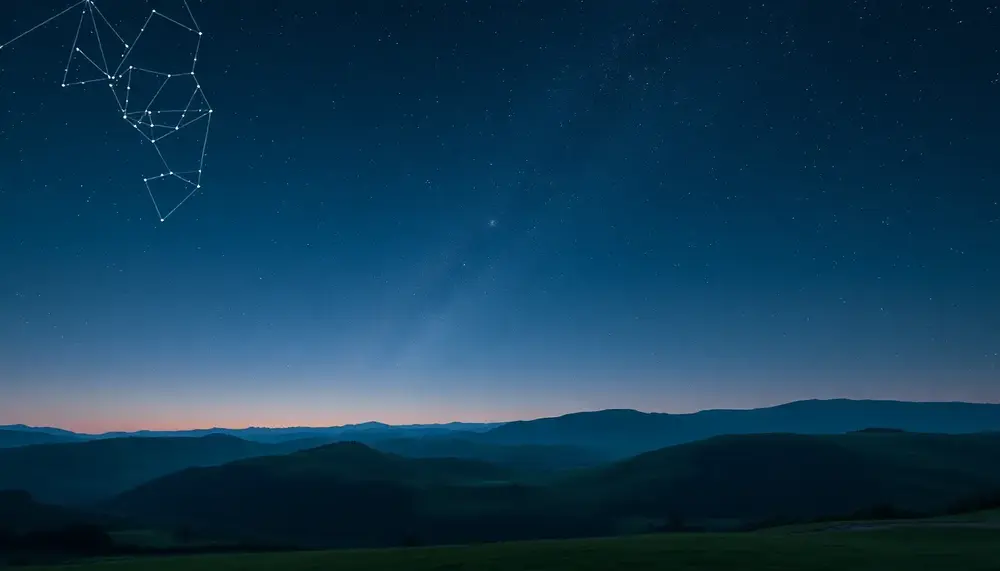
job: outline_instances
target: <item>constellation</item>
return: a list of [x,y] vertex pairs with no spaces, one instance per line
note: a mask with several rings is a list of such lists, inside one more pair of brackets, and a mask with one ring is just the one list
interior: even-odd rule
[[[140,143],[150,143],[162,168],[159,173],[142,178],[159,220],[163,222],[200,190],[209,133],[213,111],[195,74],[203,34],[186,0],[178,0],[183,6],[183,13],[170,15],[152,8],[133,41],[129,42],[98,6],[96,0],[80,0],[1,45],[0,53],[17,41],[65,16],[80,12],[61,82],[63,88],[101,83],[109,87],[119,114],[140,136]],[[154,30],[174,32],[167,44],[150,44],[149,39]],[[187,52],[182,64],[177,64],[177,54],[185,55],[185,47]]]

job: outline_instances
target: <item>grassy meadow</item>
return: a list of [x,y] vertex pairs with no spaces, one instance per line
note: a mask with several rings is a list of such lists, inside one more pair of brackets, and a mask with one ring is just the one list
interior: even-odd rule
[[220,555],[108,560],[43,569],[87,571],[378,571],[607,571],[611,570],[734,571],[894,571],[995,571],[1000,569],[1000,528],[888,525],[883,529],[864,531],[811,531],[792,528],[741,534],[667,534],[619,538],[484,544],[475,546],[257,554]]

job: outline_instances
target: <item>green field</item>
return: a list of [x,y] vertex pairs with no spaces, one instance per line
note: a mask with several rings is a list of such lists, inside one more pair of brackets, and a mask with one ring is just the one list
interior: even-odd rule
[[983,571],[1000,569],[1000,528],[901,527],[872,531],[826,532],[775,531],[740,534],[681,534],[605,539],[527,542],[457,547],[338,551],[273,554],[220,555],[104,561],[71,566],[46,568],[85,571],[253,571],[264,570],[299,571],[462,571],[557,571],[662,570],[877,571]]

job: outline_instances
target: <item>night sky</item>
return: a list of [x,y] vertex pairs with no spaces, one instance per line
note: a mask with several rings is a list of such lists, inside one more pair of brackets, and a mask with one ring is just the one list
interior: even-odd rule
[[[200,191],[161,224],[142,181],[156,172],[151,148],[119,114],[107,84],[60,88],[78,18],[71,14],[0,50],[0,420],[84,430],[264,425],[329,425],[372,420],[395,423],[516,419],[617,407],[671,412],[770,405],[805,398],[894,398],[908,400],[1000,401],[1000,9],[995,1],[521,1],[191,1],[203,35],[196,75],[214,110]],[[73,3],[67,0],[13,0],[0,8],[0,43]],[[97,0],[107,16],[135,36],[150,8],[183,15],[181,0],[135,3],[127,14]],[[184,64],[176,39],[164,38],[154,52]]]

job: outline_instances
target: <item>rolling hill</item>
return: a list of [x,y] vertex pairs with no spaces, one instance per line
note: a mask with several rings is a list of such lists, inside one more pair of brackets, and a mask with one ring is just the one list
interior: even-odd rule
[[0,429],[0,449],[9,448],[39,444],[47,444],[65,442],[73,442],[79,440],[75,437],[70,435],[62,435],[39,431],[32,431],[12,429]]
[[200,533],[247,541],[293,542],[301,545],[348,546],[400,545],[409,537],[459,538],[464,524],[473,525],[483,515],[486,503],[505,505],[517,492],[517,485],[509,481],[509,471],[481,461],[448,458],[412,459],[377,451],[360,443],[338,443],[282,456],[251,459],[210,468],[194,468],[166,476],[125,493],[101,506],[108,512],[157,525],[186,526]]
[[1000,434],[947,435],[876,431],[837,435],[766,434],[726,436],[665,448],[610,465],[579,470],[544,484],[519,483],[508,471],[483,462],[454,459],[408,459],[378,452],[359,443],[341,443],[284,456],[251,459],[213,468],[191,469],[150,482],[105,504],[115,514],[160,525],[181,525],[233,539],[296,542],[312,546],[385,546],[411,542],[446,543],[609,534],[663,529],[678,521],[706,528],[725,528],[772,520],[801,520],[842,515],[886,505],[905,510],[937,511],[966,498],[1000,489]]
[[56,436],[60,436],[72,439],[83,436],[74,432],[66,430],[60,428],[40,426],[30,426],[22,424],[11,424],[9,425],[0,425],[0,430],[8,430],[24,432],[31,432],[44,433]]
[[83,524],[104,523],[103,520],[91,514],[59,506],[49,505],[38,502],[28,493],[24,491],[9,490],[0,492],[0,530],[10,533],[26,533],[30,532],[52,530],[71,525]]
[[523,474],[542,473],[593,466],[606,462],[609,459],[586,448],[574,446],[544,445],[506,445],[477,441],[474,436],[441,436],[436,435],[417,438],[372,438],[361,441],[377,450],[412,458],[458,458],[484,461],[515,470]]
[[725,521],[744,523],[757,521],[807,519],[850,514],[882,506],[913,512],[937,512],[968,498],[1000,490],[1000,433],[950,435],[876,431],[836,435],[767,434],[723,436],[654,451],[608,466],[576,475],[563,486],[581,502],[594,501],[596,510],[617,521],[639,518],[661,523],[676,518],[702,525]]
[[[340,439],[297,433],[306,437],[269,443],[254,442],[216,433],[200,437],[129,437],[86,440],[77,442],[13,447],[0,450],[0,489],[24,489],[43,501],[59,504],[86,504],[105,499],[151,480],[189,467],[218,465],[237,460],[262,456],[280,455],[325,445]],[[583,449],[554,446],[511,446],[476,442],[469,439],[432,434],[404,438],[377,431],[363,434],[367,443],[379,450],[417,458],[452,458],[487,461],[525,474],[596,465],[604,459]],[[49,436],[42,433],[23,432],[30,436]]]
[[799,401],[773,407],[743,410],[709,410],[688,414],[647,413],[631,410],[610,410],[577,413],[556,417],[508,423],[477,436],[477,440],[500,444],[533,444],[583,447],[621,459],[651,450],[722,435],[771,433],[838,434],[874,427],[880,427],[927,433],[959,434],[1000,430],[1000,405],[967,403],[926,403],[891,401],[865,401],[840,399]]
[[223,435],[210,435],[199,438],[149,438],[133,437],[93,440],[81,442],[46,444],[0,449],[0,490],[26,490],[40,501],[58,504],[85,504],[108,498],[152,479],[190,467],[215,465],[246,458],[274,454],[283,454],[319,444],[311,439],[278,444],[263,444]]
[[[60,429],[19,425],[0,426],[0,431],[12,431],[18,434],[0,436],[0,449],[6,437],[14,441],[28,433],[39,439],[58,438],[64,441],[120,438],[131,436],[167,438],[194,437],[221,434],[262,443],[279,443],[313,438],[315,442],[356,441],[371,443],[396,439],[458,439],[496,445],[532,445],[565,446],[619,459],[668,446],[727,434],[788,433],[811,434],[837,434],[873,427],[880,427],[917,432],[956,434],[1000,430],[1000,404],[886,401],[834,399],[798,401],[771,407],[741,410],[708,410],[687,414],[649,413],[625,409],[574,413],[556,417],[500,423],[459,423],[396,425],[374,422],[327,427],[245,428],[238,429],[214,428],[173,431],[114,432],[101,434],[78,434]],[[423,454],[413,443],[407,443],[418,455]]]

